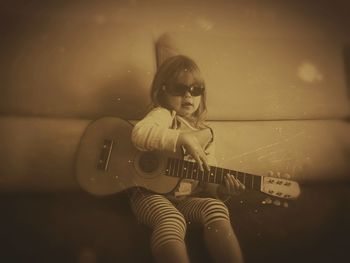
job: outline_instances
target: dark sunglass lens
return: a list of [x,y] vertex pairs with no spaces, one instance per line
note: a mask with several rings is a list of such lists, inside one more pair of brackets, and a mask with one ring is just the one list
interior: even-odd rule
[[166,90],[170,95],[177,96],[184,96],[187,91],[192,95],[190,96],[199,96],[203,94],[204,90],[205,89],[201,86],[193,85],[194,86],[189,86],[182,84],[178,83],[178,84],[172,86],[168,86],[166,89]]
[[179,96],[183,96],[186,92],[186,91],[188,88],[186,85],[182,84],[177,84],[173,86],[172,92],[173,94]]
[[203,94],[204,88],[203,88],[200,86],[192,86],[190,90],[191,95],[194,96],[199,96]]

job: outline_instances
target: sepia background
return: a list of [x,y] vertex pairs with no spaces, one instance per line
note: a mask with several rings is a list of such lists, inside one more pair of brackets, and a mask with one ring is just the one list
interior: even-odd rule
[[[350,80],[350,6],[345,0],[327,1],[232,1],[160,0],[138,1],[5,1],[0,1],[0,180],[2,236],[0,251],[4,258],[19,262],[150,262],[148,238],[149,232],[133,218],[127,204],[127,196],[120,195],[96,198],[82,191],[75,180],[74,167],[76,151],[83,133],[90,121],[103,116],[116,116],[134,122],[142,118],[150,108],[149,89],[157,64],[162,58],[174,54],[184,54],[193,58],[200,66],[208,88],[208,122],[215,129],[217,158],[219,166],[265,176],[270,172],[286,174],[301,184],[302,196],[286,206],[263,204],[265,197],[262,193],[247,192],[228,202],[233,222],[247,262],[299,262],[341,260],[346,251],[346,238],[350,233],[348,223],[349,218],[350,134],[349,116]],[[189,239],[192,257],[202,263],[207,257],[200,240],[200,231],[194,230]]]

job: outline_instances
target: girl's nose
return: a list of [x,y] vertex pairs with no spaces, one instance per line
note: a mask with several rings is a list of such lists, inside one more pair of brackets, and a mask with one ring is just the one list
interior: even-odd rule
[[192,96],[191,93],[187,90],[184,95],[184,97],[191,97]]

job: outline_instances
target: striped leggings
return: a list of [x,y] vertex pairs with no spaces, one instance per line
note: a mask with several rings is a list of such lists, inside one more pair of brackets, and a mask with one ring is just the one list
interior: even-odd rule
[[151,247],[152,251],[156,251],[162,246],[170,242],[177,242],[184,243],[187,223],[199,223],[206,227],[213,222],[220,220],[230,220],[228,210],[224,203],[219,200],[211,198],[187,197],[175,203],[170,202],[167,198],[162,195],[141,191],[135,191],[130,200],[132,210],[140,222],[148,226],[153,230],[151,238]]

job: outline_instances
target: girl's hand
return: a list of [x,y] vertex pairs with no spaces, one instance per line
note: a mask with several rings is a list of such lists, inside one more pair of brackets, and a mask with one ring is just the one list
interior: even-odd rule
[[245,186],[237,179],[232,175],[225,175],[224,179],[225,181],[225,185],[220,185],[217,190],[219,194],[228,195],[237,195],[244,191],[245,190]]
[[207,157],[199,141],[196,136],[196,132],[181,132],[178,138],[177,145],[179,149],[181,145],[185,148],[186,152],[190,154],[195,160],[198,164],[201,171],[205,171],[203,170],[210,171],[210,168],[208,162]]

